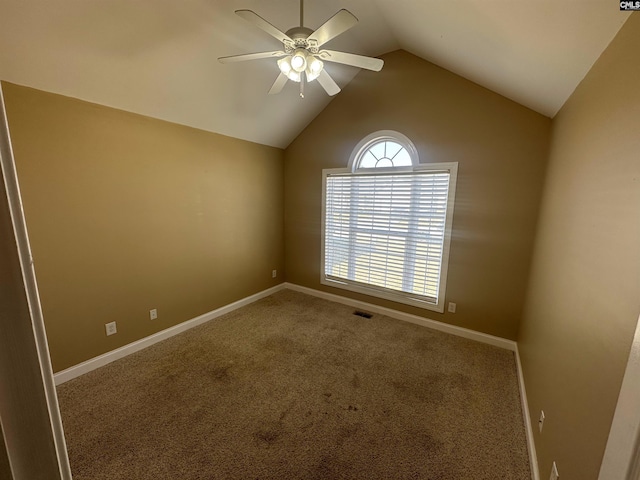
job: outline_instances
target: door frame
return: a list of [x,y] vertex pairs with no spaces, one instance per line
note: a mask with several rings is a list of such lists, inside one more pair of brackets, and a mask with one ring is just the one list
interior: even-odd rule
[[640,480],[640,317],[637,324],[617,404],[598,479],[603,480]]
[[1,169],[0,198],[3,243],[0,252],[0,262],[5,270],[3,282],[9,293],[2,299],[3,333],[0,337],[0,347],[3,362],[0,363],[0,414],[2,421],[5,444],[12,473],[13,480],[26,480],[36,478],[67,480],[72,479],[43,318],[12,148],[1,82],[0,83],[0,165]]

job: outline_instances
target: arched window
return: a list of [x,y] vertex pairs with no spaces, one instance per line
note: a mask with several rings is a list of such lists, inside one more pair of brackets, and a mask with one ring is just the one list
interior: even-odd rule
[[410,167],[415,166],[419,164],[417,150],[411,141],[405,136],[398,132],[390,131],[378,131],[366,137],[356,146],[351,156],[349,166],[353,172],[360,170],[376,168],[387,168]]
[[444,297],[457,168],[457,163],[440,163],[420,164],[415,146],[408,138],[398,132],[382,131],[367,136],[354,148],[347,169],[329,169],[323,171],[324,189],[322,283],[336,287],[385,298],[442,312],[444,308]]

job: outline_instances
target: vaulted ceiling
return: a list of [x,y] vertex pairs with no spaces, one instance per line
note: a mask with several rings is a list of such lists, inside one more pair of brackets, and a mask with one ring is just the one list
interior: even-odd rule
[[[300,99],[295,84],[288,84],[280,95],[266,95],[279,71],[274,59],[223,65],[216,60],[221,56],[279,49],[278,41],[234,14],[236,9],[252,9],[283,31],[299,24],[299,0],[0,0],[0,79],[186,125],[268,145],[286,147],[331,100],[315,81],[309,85],[305,99]],[[619,11],[617,3],[601,0],[305,0],[305,26],[315,29],[341,8],[349,9],[359,20],[358,25],[326,45],[331,49],[376,56],[401,48],[445,68],[547,116],[553,117],[630,15]],[[359,72],[356,68],[332,64],[326,68],[340,86],[345,86]]]

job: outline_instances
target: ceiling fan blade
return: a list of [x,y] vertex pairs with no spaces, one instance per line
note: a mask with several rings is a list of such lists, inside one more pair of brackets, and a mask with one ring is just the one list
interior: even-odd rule
[[335,95],[341,91],[340,87],[336,83],[326,71],[322,70],[317,78],[318,83],[324,88],[328,95],[332,96]]
[[317,55],[323,60],[343,64],[375,71],[380,71],[384,64],[383,60],[349,53],[327,50],[322,50]]
[[270,90],[268,93],[271,95],[280,93],[282,90],[288,79],[286,75],[285,75],[281,73],[280,74],[275,81]]
[[272,51],[268,52],[263,52],[248,54],[221,57],[217,58],[220,63],[230,63],[246,61],[267,58],[276,58],[281,57],[286,55],[286,53],[282,51]]
[[346,31],[357,24],[358,20],[354,15],[347,10],[343,9],[338,12],[310,35],[307,40],[310,41],[317,42],[317,47],[319,47]]
[[251,10],[238,10],[234,12],[242,18],[252,23],[267,33],[280,41],[284,44],[288,43],[293,44],[293,40],[287,35]]

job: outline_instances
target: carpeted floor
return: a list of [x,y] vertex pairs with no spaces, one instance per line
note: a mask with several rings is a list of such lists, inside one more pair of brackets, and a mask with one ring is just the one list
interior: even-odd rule
[[368,319],[353,315],[354,308],[285,290],[57,387],[74,480],[125,479],[129,480],[164,479],[331,479],[530,480],[530,474],[514,356],[511,352],[378,315]]

